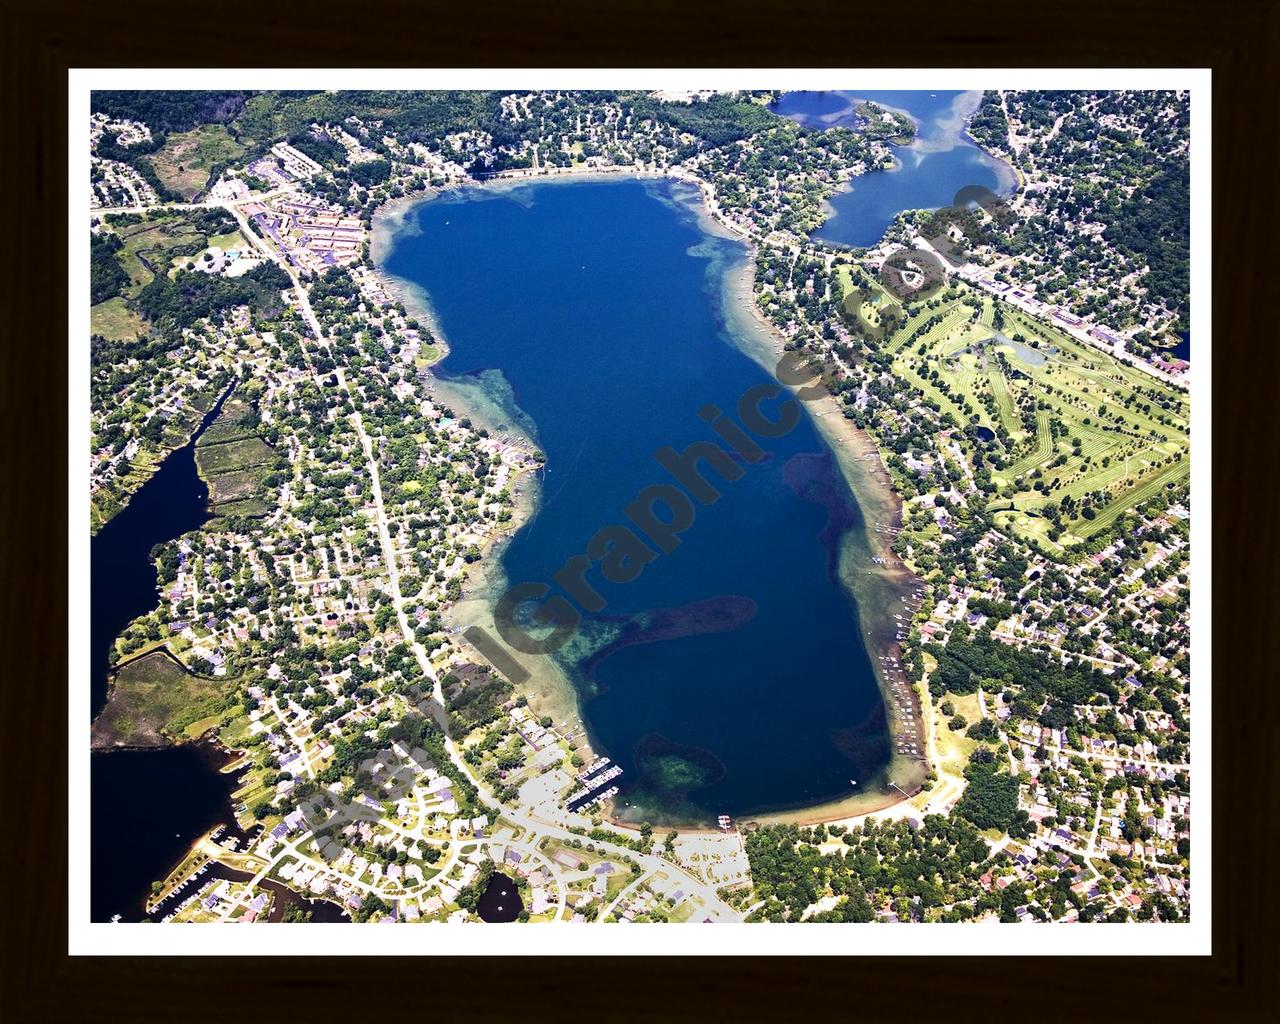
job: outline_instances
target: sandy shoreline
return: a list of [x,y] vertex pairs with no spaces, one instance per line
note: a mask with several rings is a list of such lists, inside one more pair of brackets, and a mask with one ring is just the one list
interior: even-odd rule
[[[382,265],[397,240],[404,236],[406,218],[416,206],[467,188],[503,192],[535,181],[617,180],[619,173],[581,173],[549,175],[516,175],[426,190],[389,201],[375,211],[371,230],[370,255],[376,275],[386,291],[404,304],[409,313],[427,324],[435,339],[435,355],[427,368],[437,367],[450,353],[449,341],[424,289],[385,270]],[[471,626],[479,626],[495,638],[499,635],[493,614],[494,601],[510,586],[502,565],[502,550],[536,514],[541,487],[539,474],[530,470],[513,471],[508,485],[513,497],[512,518],[479,546],[481,556],[466,578],[461,597],[441,611],[442,620],[452,636],[459,636]],[[575,685],[552,655],[512,655],[530,675],[518,688],[539,715],[550,715],[562,733],[572,733],[579,752],[588,763],[595,758]],[[448,378],[432,371],[433,400],[447,405],[493,433],[514,433],[536,447],[537,440],[519,409],[503,407],[476,382]],[[464,657],[470,652],[459,642]]]
[[[427,324],[436,338],[437,356],[431,366],[444,360],[450,348],[427,296],[420,287],[398,278],[381,268],[397,238],[403,237],[404,221],[414,206],[462,189],[480,188],[499,192],[534,183],[670,179],[698,188],[699,202],[680,197],[705,233],[733,239],[746,247],[742,258],[722,271],[723,311],[734,328],[728,332],[741,351],[773,374],[786,340],[764,317],[754,299],[755,240],[738,225],[725,220],[715,204],[710,184],[686,171],[638,172],[635,168],[554,173],[523,172],[445,189],[432,189],[392,200],[375,211],[369,256],[386,291]],[[870,524],[899,526],[903,510],[873,439],[845,417],[837,399],[829,393],[805,404],[815,427],[833,451],[842,475],[861,508],[868,528],[845,535],[842,567],[849,554],[865,562],[863,576],[875,576],[875,589],[843,581],[856,599],[858,618],[888,716],[891,714],[887,685],[877,654],[901,655],[896,642],[887,647],[882,640],[890,616],[874,601],[871,589],[888,592],[889,609],[901,607],[896,597],[914,585],[915,577],[905,570],[878,567],[866,574],[871,556],[892,559],[891,534],[875,531]],[[501,567],[501,549],[537,510],[537,477],[526,472],[511,478],[516,507],[507,528],[487,541],[461,599],[446,609],[446,622],[458,632],[477,624],[493,633],[492,599],[508,585]],[[588,754],[589,732],[577,698],[577,690],[553,657],[520,656],[532,677],[520,686],[536,709],[569,726],[579,739],[579,752]],[[820,804],[746,816],[749,820],[814,824],[849,820],[903,804],[907,797],[893,792],[864,793]],[[475,394],[433,373],[437,388],[463,407],[467,415],[494,430],[492,411],[476,407]],[[914,789],[911,770],[920,763],[893,754],[885,775]]]
[[[876,524],[895,530],[901,526],[903,507],[873,438],[846,417],[836,396],[826,393],[805,404],[815,428],[831,449],[845,481],[861,509],[866,526],[861,530],[848,530],[842,540],[842,570],[850,560],[858,566],[858,576],[852,579],[842,571],[842,584],[853,593],[863,637],[890,724],[890,736],[897,733],[887,679],[879,653],[901,659],[901,645],[885,636],[895,630],[890,611],[909,606],[900,601],[919,583],[910,570],[876,565],[872,557],[899,561],[892,549],[892,533],[875,530]],[[754,298],[753,250],[746,260],[726,273],[726,314],[745,315],[752,322],[731,333],[739,341],[757,340],[756,346],[743,346],[743,351],[772,372],[784,352],[785,337],[765,319]],[[843,822],[902,803],[909,798],[896,792],[870,792],[818,804],[748,815],[749,820],[803,824]],[[885,769],[886,778],[894,779],[911,792],[925,774],[920,762],[893,754]],[[914,710],[918,720],[921,710],[917,698]]]

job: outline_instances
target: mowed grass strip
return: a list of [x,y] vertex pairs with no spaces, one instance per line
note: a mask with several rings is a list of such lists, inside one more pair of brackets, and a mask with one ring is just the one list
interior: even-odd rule
[[[896,331],[885,348],[890,353],[896,353],[910,340],[913,348],[917,347],[922,341],[928,344],[931,338],[938,338],[950,329],[947,325],[949,319],[955,315],[958,300],[949,300],[936,309],[923,308],[917,316],[909,318],[905,324]],[[911,337],[922,322],[938,314],[943,315],[943,322],[931,329],[921,338]],[[964,307],[959,314],[951,321],[950,326],[954,326],[969,313],[968,307]]]
[[997,475],[1001,479],[1012,479],[1036,468],[1052,458],[1056,450],[1052,437],[1050,426],[1050,415],[1048,410],[1041,408],[1036,411],[1036,436],[1034,445],[1029,452]]
[[1189,479],[1190,463],[1185,459],[1163,468],[1160,472],[1121,494],[1107,504],[1103,510],[1092,520],[1083,520],[1072,526],[1072,531],[1082,538],[1087,539],[1114,522],[1118,516],[1152,498],[1172,484],[1179,484]]
[[275,450],[255,435],[242,439],[197,447],[196,457],[202,474],[208,476],[251,467],[265,465],[274,462]]
[[1021,422],[1016,412],[1013,397],[1003,370],[993,361],[989,363],[987,372],[1002,425],[1010,436],[1018,440],[1023,434]]

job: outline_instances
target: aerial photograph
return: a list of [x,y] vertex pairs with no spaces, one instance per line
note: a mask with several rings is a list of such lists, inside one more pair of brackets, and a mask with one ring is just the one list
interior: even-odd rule
[[85,678],[73,683],[71,717],[85,771],[79,793],[87,924],[441,924],[545,924],[714,923],[787,936],[819,923],[917,925],[856,934],[930,933],[929,924],[1161,924],[1191,930],[1191,274],[1192,89],[1010,89],[974,70],[954,90],[869,88],[851,74],[844,89],[99,89],[73,123],[73,239],[88,236],[71,300],[89,326],[71,337],[71,363],[87,380],[88,478],[73,429],[73,531],[84,536]]

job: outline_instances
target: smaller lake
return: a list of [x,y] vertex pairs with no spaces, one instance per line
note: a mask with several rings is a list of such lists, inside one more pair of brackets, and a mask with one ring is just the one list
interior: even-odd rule
[[1056,354],[1058,350],[1052,346],[1048,346],[1041,350],[998,332],[986,343],[991,346],[998,346],[1010,349],[1015,357],[1026,365],[1033,366],[1043,366],[1047,360],[1047,356]]
[[505,923],[515,921],[524,908],[517,885],[511,878],[499,872],[495,872],[491,877],[489,882],[477,905],[477,913],[483,921],[490,923]]
[[218,824],[233,821],[231,794],[236,787],[236,775],[219,772],[227,756],[211,744],[200,743],[156,750],[94,753],[91,758],[91,803],[90,848],[91,867],[90,920],[108,921],[118,913],[125,922],[141,921],[153,881],[162,881],[206,831]]
[[890,90],[872,91],[846,90],[841,91],[784,93],[772,109],[806,126],[821,129],[837,126],[856,127],[861,119],[855,111],[864,100],[909,115],[916,124],[917,137],[909,146],[890,145],[896,164],[892,170],[876,171],[854,178],[849,187],[829,200],[834,214],[812,234],[818,240],[854,247],[876,246],[899,212],[915,209],[936,209],[950,204],[961,187],[976,185],[998,192],[1007,191],[1015,184],[1013,169],[980,149],[965,132],[965,121],[981,101],[981,92]]

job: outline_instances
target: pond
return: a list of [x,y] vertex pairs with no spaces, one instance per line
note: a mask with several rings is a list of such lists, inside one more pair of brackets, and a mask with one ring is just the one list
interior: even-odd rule
[[523,903],[516,882],[504,874],[495,871],[491,877],[485,890],[477,904],[477,913],[484,922],[491,923],[503,923],[515,921],[524,909]]
[[1029,366],[1043,366],[1047,360],[1047,356],[1056,354],[1058,350],[1051,346],[1036,348],[1016,339],[997,333],[990,338],[986,344],[990,346],[1008,348],[1016,359]]

